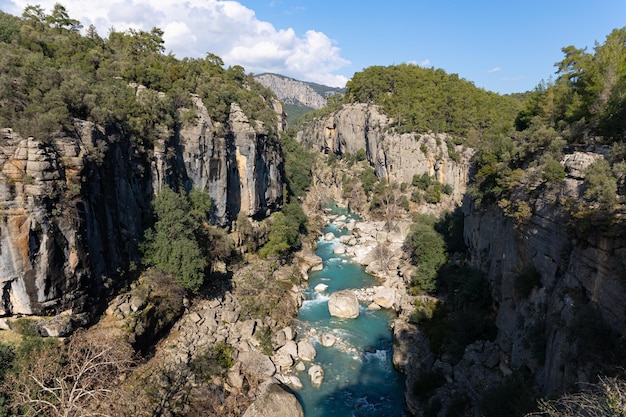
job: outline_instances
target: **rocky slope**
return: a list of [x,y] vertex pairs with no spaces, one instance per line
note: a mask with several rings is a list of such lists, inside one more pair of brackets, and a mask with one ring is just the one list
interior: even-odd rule
[[275,74],[260,74],[255,76],[255,80],[273,91],[279,99],[285,103],[315,109],[320,109],[326,105],[326,99],[330,96],[337,93],[341,93],[343,89],[336,88],[300,81],[287,77]]
[[[3,129],[0,145],[0,280],[1,289],[0,314],[5,317],[23,314],[52,315],[70,309],[79,320],[86,321],[92,315],[78,316],[83,312],[93,313],[105,287],[113,286],[120,276],[139,256],[138,245],[150,215],[150,203],[153,195],[166,185],[186,188],[197,187],[208,192],[214,203],[213,222],[222,225],[230,224],[241,210],[248,216],[263,217],[280,204],[282,196],[281,155],[278,144],[269,140],[264,127],[258,123],[250,123],[239,107],[233,103],[226,126],[215,126],[201,100],[194,98],[195,124],[185,124],[175,132],[164,132],[150,150],[133,144],[114,126],[99,126],[86,121],[74,120],[74,134],[60,135],[48,140],[25,138],[10,129]],[[141,86],[135,90],[141,94]]]

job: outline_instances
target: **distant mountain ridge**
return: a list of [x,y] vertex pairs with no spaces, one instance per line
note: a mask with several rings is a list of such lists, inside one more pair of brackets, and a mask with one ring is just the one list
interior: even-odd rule
[[326,99],[331,96],[338,93],[343,94],[344,88],[331,87],[310,82],[301,81],[278,74],[266,73],[254,76],[255,80],[271,90],[287,105],[292,105],[298,107],[304,107],[310,109],[318,109],[326,106]]

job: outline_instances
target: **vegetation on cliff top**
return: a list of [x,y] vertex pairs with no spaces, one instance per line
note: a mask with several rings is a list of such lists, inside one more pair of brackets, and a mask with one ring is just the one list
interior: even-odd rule
[[[10,127],[24,135],[45,138],[61,129],[71,130],[73,118],[88,120],[107,126],[113,124],[121,127],[126,135],[138,143],[149,145],[161,132],[170,130],[184,119],[185,113],[179,114],[179,110],[190,107],[190,93],[197,94],[204,102],[214,122],[224,123],[228,117],[231,103],[238,103],[249,119],[263,122],[269,136],[278,139],[278,134],[275,130],[277,116],[266,100],[273,96],[268,89],[257,83],[239,66],[224,68],[220,58],[210,53],[202,59],[178,58],[164,52],[163,31],[158,28],[147,31],[131,30],[122,33],[111,29],[106,38],[101,37],[93,26],[88,28],[85,37],[79,33],[80,23],[70,18],[63,6],[57,4],[49,15],[39,6],[27,6],[21,18],[0,12],[0,126]],[[131,83],[145,86],[148,90],[141,100],[136,100]]]
[[345,100],[352,102],[371,103],[378,104],[388,116],[393,119],[393,126],[399,132],[443,132],[467,139],[482,135],[486,132],[503,133],[509,129],[510,123],[520,109],[521,101],[517,96],[503,96],[475,87],[473,83],[461,78],[456,74],[447,74],[443,69],[424,68],[410,63],[386,67],[373,66],[355,74],[346,87]]
[[602,44],[596,44],[592,53],[570,46],[563,48],[564,58],[557,65],[557,80],[542,83],[532,92],[528,93],[524,107],[515,120],[515,131],[491,141],[482,141],[471,193],[479,206],[497,201],[507,214],[522,222],[532,215],[532,196],[545,189],[558,189],[565,177],[564,167],[559,162],[564,154],[576,151],[594,151],[605,156],[587,168],[582,199],[563,202],[571,214],[579,230],[594,226],[608,226],[615,223],[626,193],[626,121],[626,101],[624,97],[626,90],[626,27],[612,31]]

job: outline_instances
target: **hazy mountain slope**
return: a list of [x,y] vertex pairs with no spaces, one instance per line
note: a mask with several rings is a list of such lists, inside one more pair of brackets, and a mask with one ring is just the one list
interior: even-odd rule
[[306,107],[312,109],[318,109],[325,106],[327,98],[337,93],[343,93],[343,89],[339,88],[326,86],[318,84],[296,80],[291,78],[276,74],[265,73],[254,76],[255,80],[273,91],[281,101],[288,105],[294,105],[298,107]]

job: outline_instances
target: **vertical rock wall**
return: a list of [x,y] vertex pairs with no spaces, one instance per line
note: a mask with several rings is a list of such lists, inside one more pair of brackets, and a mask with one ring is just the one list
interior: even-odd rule
[[156,142],[153,149],[147,151],[136,146],[114,127],[105,128],[89,122],[75,120],[75,133],[46,140],[23,138],[9,129],[3,129],[0,147],[0,317],[21,314],[49,315],[72,309],[75,313],[86,312],[88,316],[98,308],[98,300],[140,256],[138,245],[150,220],[152,197],[165,186],[189,189],[196,187],[209,193],[214,205],[212,220],[215,224],[228,225],[236,218],[240,210],[250,216],[263,217],[282,203],[282,159],[279,143],[270,141],[262,126],[250,123],[239,107],[233,104],[228,124],[224,129],[216,129],[201,99],[193,97],[197,123],[187,125]]
[[410,184],[414,175],[421,175],[425,173],[452,187],[454,200],[460,202],[465,192],[469,176],[469,162],[473,154],[473,150],[457,145],[454,150],[458,156],[453,159],[450,155],[445,135],[432,133],[424,134],[411,133],[399,134],[389,128],[390,120],[373,105],[357,103],[343,106],[340,110],[317,120],[305,130],[299,133],[299,140],[310,144],[321,151],[339,154],[353,154],[362,149],[366,151],[367,158],[379,178],[384,178],[391,182]]
[[[626,297],[626,282],[623,274],[626,243],[621,232],[591,229],[584,233],[575,233],[565,208],[556,204],[553,190],[544,192],[533,203],[533,214],[526,224],[517,224],[496,207],[480,212],[475,211],[467,198],[465,206],[465,237],[470,251],[472,263],[487,273],[496,305],[498,334],[496,342],[503,361],[511,370],[527,366],[535,376],[535,382],[542,395],[554,395],[575,387],[576,383],[592,380],[597,372],[603,372],[603,364],[611,368],[611,344],[626,334],[626,312],[623,301]],[[596,154],[578,153],[567,156],[563,162],[569,175],[559,192],[558,200],[581,198],[582,179],[576,166],[581,160],[587,160],[587,164],[601,156]],[[539,281],[529,294],[520,293],[519,281],[526,270],[539,273]],[[589,340],[589,332],[604,340]]]

